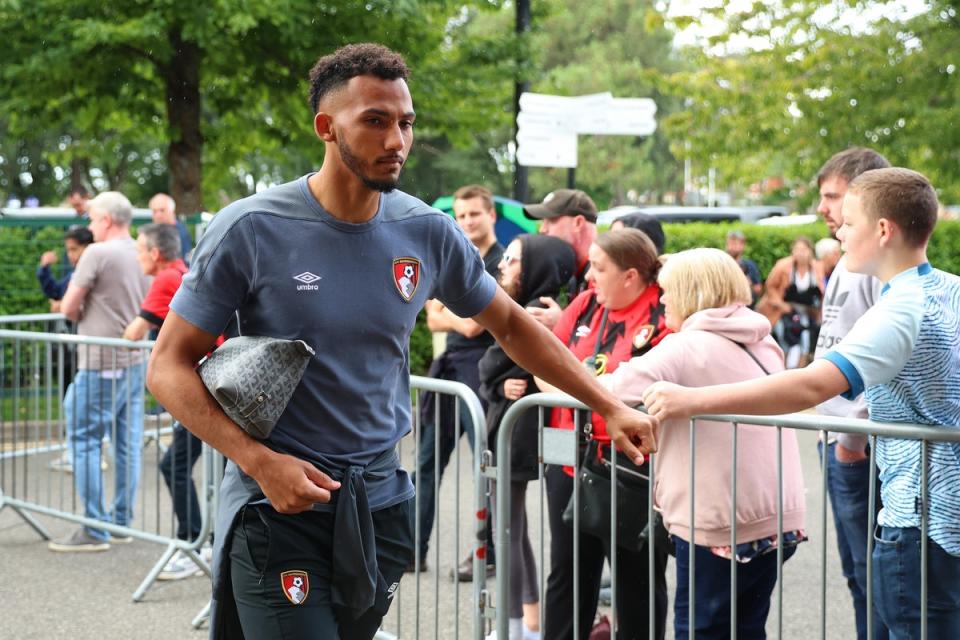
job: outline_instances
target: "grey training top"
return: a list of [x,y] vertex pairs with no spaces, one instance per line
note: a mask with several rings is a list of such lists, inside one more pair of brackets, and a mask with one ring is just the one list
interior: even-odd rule
[[[814,358],[821,358],[845,338],[859,318],[879,300],[882,285],[879,280],[871,276],[850,272],[846,266],[846,258],[844,255],[837,264],[828,281],[822,308],[822,321]],[[869,418],[865,396],[861,393],[853,401],[840,396],[836,396],[818,405],[817,412],[822,415],[856,418]],[[854,450],[863,451],[867,444],[867,437],[856,434],[836,434],[840,442],[846,447]]]
[[[496,287],[475,248],[449,216],[398,190],[381,196],[379,210],[370,221],[356,225],[335,219],[312,197],[306,176],[233,203],[218,213],[194,252],[191,268],[170,307],[190,323],[211,334],[219,334],[238,310],[242,334],[304,340],[317,352],[268,442],[272,448],[324,466],[365,466],[394,445],[411,429],[408,341],[419,312],[429,298],[438,298],[458,316],[473,317],[492,301]],[[388,507],[414,495],[407,473],[398,469],[391,479],[367,484],[371,510]]]

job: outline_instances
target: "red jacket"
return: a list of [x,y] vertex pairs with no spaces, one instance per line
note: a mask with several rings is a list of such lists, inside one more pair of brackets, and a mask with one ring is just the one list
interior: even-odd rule
[[[608,311],[606,324],[594,364],[596,376],[613,372],[620,363],[644,354],[659,343],[671,331],[666,328],[664,308],[660,300],[661,290],[657,284],[652,284],[630,305],[622,309]],[[593,356],[596,349],[604,307],[596,302],[595,289],[589,289],[576,297],[564,311],[554,330],[554,334],[565,343],[579,360],[585,362]],[[573,430],[574,423],[572,409],[558,409],[553,412],[552,426]],[[594,413],[591,419],[593,427],[593,437],[602,442],[609,442],[604,420]]]

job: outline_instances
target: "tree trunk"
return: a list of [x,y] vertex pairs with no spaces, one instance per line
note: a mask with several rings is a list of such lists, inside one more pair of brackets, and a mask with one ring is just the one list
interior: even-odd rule
[[180,26],[175,26],[168,32],[173,55],[165,74],[168,122],[170,130],[170,140],[168,155],[171,194],[175,201],[178,213],[191,214],[203,211],[202,198],[202,136],[200,126],[200,65],[202,53],[197,43],[183,40]]

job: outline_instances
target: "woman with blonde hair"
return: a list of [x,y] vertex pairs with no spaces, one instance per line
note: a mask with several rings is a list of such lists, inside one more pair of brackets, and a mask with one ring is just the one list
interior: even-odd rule
[[[655,466],[654,501],[676,546],[677,586],[675,605],[675,637],[686,637],[692,624],[697,637],[730,637],[730,558],[737,558],[737,639],[762,638],[777,573],[777,430],[743,423],[737,426],[737,465],[733,468],[733,425],[697,420],[694,438],[696,467],[693,523],[690,517],[690,429],[688,420],[668,420],[661,424]],[[701,248],[670,255],[659,274],[667,326],[672,332],[654,349],[625,363],[600,381],[628,403],[640,403],[645,388],[662,379],[688,386],[723,384],[760,377],[783,369],[783,353],[771,335],[768,319],[748,308],[751,298],[750,286],[736,262],[722,250]],[[805,517],[804,487],[795,432],[782,430],[784,559],[790,558],[804,537]],[[695,581],[696,608],[691,621],[689,609],[689,559],[692,552],[696,562]],[[731,546],[732,478],[736,472],[736,542]]]

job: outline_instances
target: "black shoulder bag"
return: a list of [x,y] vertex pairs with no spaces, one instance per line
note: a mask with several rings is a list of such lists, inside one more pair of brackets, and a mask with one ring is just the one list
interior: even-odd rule
[[[579,466],[576,470],[579,481],[579,531],[607,541],[611,539],[611,461],[603,457],[600,445],[592,436],[592,424],[588,421],[584,427],[584,437],[588,443]],[[639,551],[643,549],[648,536],[647,524],[649,475],[649,460],[639,468],[624,456],[624,461],[617,464],[617,546],[627,551]],[[594,354],[586,362],[591,369],[601,346],[607,319],[607,310],[604,309]],[[574,526],[576,509],[573,493],[562,515],[563,522],[569,526]]]

